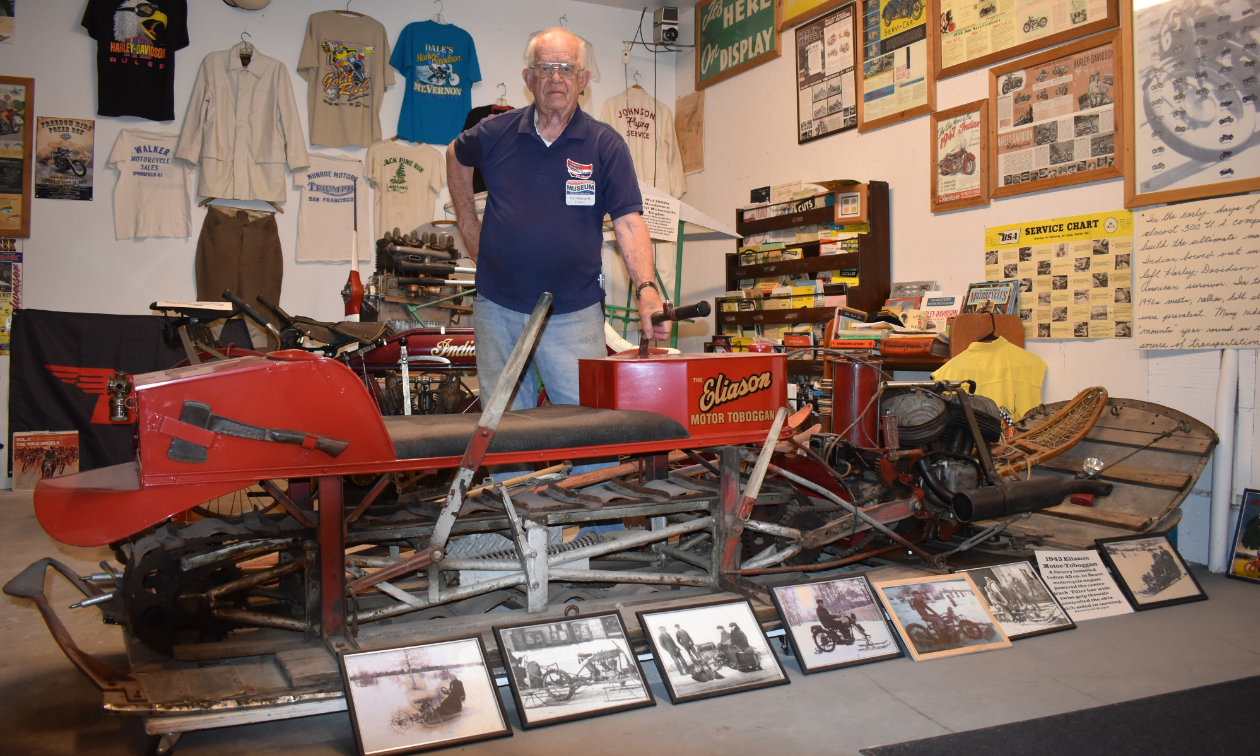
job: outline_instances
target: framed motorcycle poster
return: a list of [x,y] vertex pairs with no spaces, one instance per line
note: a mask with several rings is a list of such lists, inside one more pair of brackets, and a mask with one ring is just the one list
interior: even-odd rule
[[863,132],[897,123],[932,112],[936,105],[933,39],[928,33],[928,22],[935,14],[937,0],[859,0],[861,40],[858,110],[858,129]]
[[853,128],[857,125],[856,50],[855,6],[851,4],[798,27],[795,32],[798,94],[798,145]]
[[990,204],[989,163],[988,100],[980,100],[931,114],[930,202],[932,212],[941,212]]
[[1208,599],[1180,554],[1165,535],[1138,535],[1096,540],[1098,551],[1132,608],[1137,611]]
[[94,120],[46,117],[37,117],[35,139],[35,198],[63,199],[92,201],[93,182]]
[[939,28],[936,58],[939,80],[1015,57],[1028,54],[1115,27],[1119,24],[1120,13],[1118,0],[982,0],[939,0]]
[[994,163],[990,175],[992,198],[998,198],[1122,176],[1123,119],[1117,118],[1116,104],[1121,98],[1124,81],[1118,63],[1120,40],[1118,31],[1110,31],[990,69],[990,100],[992,108],[989,131]]
[[1124,149],[1125,207],[1134,207],[1242,193],[1260,190],[1260,48],[1260,3],[1255,0],[1223,0],[1214,4],[1199,0],[1124,0],[1122,8],[1124,49],[1123,67],[1125,80],[1132,83],[1123,94]]
[[771,594],[789,642],[803,674],[807,674],[901,657],[903,653],[896,641],[895,632],[884,616],[865,576],[832,578],[774,587]]
[[31,182],[33,170],[32,152],[33,140],[32,120],[35,79],[0,76],[0,237],[23,238],[30,236],[30,210],[32,199]]

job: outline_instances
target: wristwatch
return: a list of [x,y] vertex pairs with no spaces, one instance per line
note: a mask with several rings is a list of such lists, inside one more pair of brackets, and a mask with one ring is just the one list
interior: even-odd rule
[[634,290],[635,299],[639,300],[642,290],[647,287],[650,287],[657,291],[659,297],[659,290],[655,282],[649,280],[641,283],[636,286]]

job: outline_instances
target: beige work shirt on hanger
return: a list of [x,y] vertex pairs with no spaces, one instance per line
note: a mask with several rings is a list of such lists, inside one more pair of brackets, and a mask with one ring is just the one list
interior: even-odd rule
[[176,157],[200,165],[197,195],[226,199],[283,202],[287,199],[286,161],[291,171],[307,167],[310,163],[288,70],[282,62],[254,51],[248,66],[243,65],[239,55],[245,43],[239,43],[230,50],[211,53],[205,57],[198,74],[177,147]]

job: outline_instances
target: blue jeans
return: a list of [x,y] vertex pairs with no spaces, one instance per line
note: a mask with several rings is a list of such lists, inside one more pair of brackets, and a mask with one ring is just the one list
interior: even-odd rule
[[[552,404],[579,404],[578,359],[597,359],[607,355],[604,336],[604,319],[601,304],[597,303],[583,310],[547,317],[530,361],[512,401],[508,405],[511,410],[536,407],[538,387],[534,372],[535,366]],[[488,403],[497,386],[508,359],[530,316],[501,306],[478,295],[474,307],[474,321],[478,378],[483,406]]]

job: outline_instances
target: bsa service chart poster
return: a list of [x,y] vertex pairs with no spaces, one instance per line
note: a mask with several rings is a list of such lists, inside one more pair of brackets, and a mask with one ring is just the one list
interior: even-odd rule
[[986,229],[985,281],[1019,279],[1020,285],[1017,313],[1024,325],[1026,338],[1132,338],[1133,311],[1132,284],[1133,216],[1128,210],[1019,223]]
[[36,121],[35,143],[36,147],[35,198],[80,200],[91,201],[93,193],[94,120],[48,117],[39,116]]

